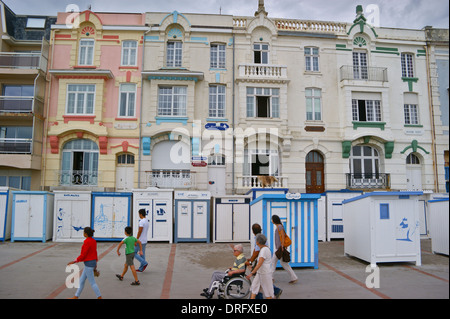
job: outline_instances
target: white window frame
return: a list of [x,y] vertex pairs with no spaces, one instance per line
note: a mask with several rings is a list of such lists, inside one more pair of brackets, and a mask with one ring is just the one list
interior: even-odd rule
[[[160,86],[158,89],[158,116],[179,117],[183,117],[187,116],[187,96],[188,86]],[[183,87],[185,91],[184,93],[174,92]],[[176,113],[175,111],[175,107],[177,103],[181,103],[178,108]],[[162,107],[163,102],[168,102],[169,105]],[[172,90],[169,92],[165,92],[162,90],[168,90],[168,89]],[[166,97],[164,101],[163,100],[164,97]]]
[[[309,121],[322,121],[322,103],[321,98],[322,90],[318,88],[306,88],[305,90],[306,106],[306,120]],[[308,111],[308,102],[310,99],[310,107],[311,109],[312,110]],[[311,91],[309,96],[308,94],[310,90]],[[319,110],[317,112],[317,106]],[[318,95],[315,94],[318,93]]]
[[95,40],[94,39],[90,39],[82,38],[84,39],[80,39],[79,46],[79,50],[78,65],[83,66],[83,65],[90,66],[94,65],[95,42]]
[[133,40],[123,40],[122,43],[121,65],[122,66],[137,66],[137,47],[138,49],[137,41]]
[[366,51],[362,51],[356,50],[357,51],[353,51],[352,55],[353,69],[353,75],[354,79],[362,79],[367,80],[368,78],[368,55]]
[[226,110],[226,85],[211,85],[209,88],[209,113],[208,113],[210,118],[225,118]]
[[413,78],[414,76],[414,54],[410,53],[402,53],[401,56],[401,63],[402,73],[402,77]]
[[[136,91],[137,87],[135,83],[124,83],[120,84],[119,94],[118,117],[129,117],[133,118],[136,117]],[[125,99],[125,109],[123,110],[122,107],[122,101],[123,103]],[[131,114],[130,113],[131,106],[133,108]],[[130,88],[125,88],[127,87],[125,86],[129,86]],[[133,90],[132,88],[131,90],[131,86],[133,86]],[[125,111],[123,115],[122,112],[123,111]]]
[[[379,152],[374,147],[363,145],[356,145],[352,147],[349,158],[350,162],[350,174],[361,174],[361,176],[366,176],[366,174],[371,174],[371,177],[361,177],[364,178],[372,178],[380,173],[380,164],[381,164]],[[361,168],[361,172],[355,172],[354,160],[359,161]],[[370,160],[371,164],[371,172],[366,172],[365,160]],[[354,147],[359,147],[361,152],[360,155],[354,155]],[[365,147],[369,147],[371,150],[369,155],[364,154]]]
[[[269,57],[270,47],[268,43],[254,43],[253,46],[253,63],[258,64],[262,64],[266,65],[270,63]],[[260,62],[256,62],[255,59],[255,53],[258,52],[259,52],[260,56]]]
[[358,101],[362,101],[359,99],[352,99],[352,120],[358,122],[381,122],[382,120],[381,107],[381,101],[379,100],[363,100],[365,103],[365,109],[366,119],[364,120],[360,119],[359,109],[359,105]]
[[[246,114],[247,118],[257,118],[261,119],[266,118],[280,118],[280,88],[274,88],[252,87],[246,87]],[[269,108],[268,117],[259,117],[257,113],[257,105],[258,97],[268,97]]]
[[[70,115],[95,115],[95,106],[96,88],[96,84],[67,84],[66,103],[66,109],[65,114]],[[75,94],[74,103],[72,112],[70,112],[69,107],[69,98],[70,94]],[[80,86],[93,87],[93,90],[86,90],[82,91],[77,89],[75,90],[71,90],[70,86],[78,87]],[[92,112],[87,112],[88,95],[92,95]],[[77,105],[80,100],[80,98],[83,99],[82,111],[78,113],[78,109]],[[84,94],[84,96],[80,95]]]
[[305,57],[305,70],[308,71],[315,72],[319,72],[319,48],[317,47],[305,47],[304,51]]
[[183,43],[180,41],[169,41],[168,40],[167,45],[166,67],[182,67],[183,49]]
[[225,69],[226,67],[226,45],[221,43],[212,43],[210,49],[210,68],[219,69]]
[[416,104],[404,104],[404,116],[405,124],[410,125],[419,125],[419,118],[418,105]]

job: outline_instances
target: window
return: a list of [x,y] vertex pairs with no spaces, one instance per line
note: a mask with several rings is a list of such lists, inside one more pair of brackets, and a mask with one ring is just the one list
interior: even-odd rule
[[208,166],[225,166],[225,156],[221,154],[213,154],[215,155],[210,155],[208,158]]
[[381,105],[379,100],[362,100],[352,99],[352,115],[353,121],[370,122],[381,122]]
[[388,219],[390,218],[389,211],[389,204],[385,203],[381,204],[380,205],[380,219]]
[[257,64],[268,64],[269,45],[267,44],[256,43],[255,45],[254,43],[254,63]]
[[280,118],[279,109],[279,88],[261,88],[247,87],[247,117],[270,118]]
[[420,165],[420,161],[418,157],[414,154],[412,153],[410,154],[409,154],[406,160],[406,164],[419,165]]
[[305,67],[306,71],[319,71],[319,48],[315,47],[306,47],[305,50]]
[[0,153],[7,153],[11,154],[24,153],[30,153],[31,151],[33,132],[33,128],[30,126],[0,126]]
[[350,172],[354,174],[354,178],[360,179],[363,178],[368,179],[379,178],[379,156],[377,150],[369,146],[353,146],[350,156]]
[[322,120],[321,111],[321,90],[319,89],[312,88],[308,88],[305,90],[306,102],[306,118],[307,120],[318,121]]
[[0,111],[11,112],[31,112],[33,108],[34,85],[8,85],[4,84],[2,90],[2,94],[3,98],[0,99]]
[[411,104],[404,104],[404,114],[405,124],[416,125],[420,124],[419,123],[418,114],[418,110],[417,105]]
[[93,65],[94,53],[94,49],[95,41],[91,39],[82,39],[84,40],[80,40],[79,51],[79,62],[78,60],[79,65],[86,65],[90,66]]
[[243,176],[280,176],[280,166],[279,155],[278,150],[272,149],[245,149],[244,153]]
[[167,57],[166,66],[169,67],[181,67],[182,65],[182,42],[177,41],[175,42],[168,42],[167,45]]
[[356,51],[357,52],[353,52],[353,73],[354,79],[368,79],[368,71],[367,54],[366,52],[362,52]]
[[66,114],[94,114],[94,105],[95,89],[95,85],[79,85],[69,84],[67,87],[67,99]]
[[31,176],[6,176],[2,175],[4,176],[0,176],[0,186],[5,186],[18,189],[27,190],[31,190]]
[[401,57],[402,77],[414,77],[413,57],[413,54],[407,53],[403,53],[402,52]]
[[122,165],[129,164],[134,164],[135,162],[135,160],[134,155],[130,154],[122,154],[117,156],[117,164],[124,164]]
[[62,168],[60,176],[60,185],[97,185],[98,179],[98,159],[99,153],[97,144],[90,140],[86,139],[78,139],[67,142],[64,146],[62,153],[62,162],[61,166]]
[[132,84],[126,83],[128,84],[121,84],[120,86],[120,90],[119,113],[119,117],[135,117],[135,112],[136,90],[136,84]]
[[223,44],[211,44],[210,57],[210,67],[213,68],[224,68],[226,67],[225,58],[225,52],[226,46]]
[[160,87],[159,92],[158,115],[161,116],[186,116],[186,110],[187,86],[174,86],[172,87]]
[[224,85],[213,85],[209,87],[209,117],[220,118],[226,117],[225,116],[225,98],[226,86]]
[[122,58],[121,65],[124,66],[136,66],[137,64],[137,41],[123,41],[122,46]]
[[26,28],[39,28],[43,29],[45,26],[46,19],[44,18],[28,18],[27,21]]

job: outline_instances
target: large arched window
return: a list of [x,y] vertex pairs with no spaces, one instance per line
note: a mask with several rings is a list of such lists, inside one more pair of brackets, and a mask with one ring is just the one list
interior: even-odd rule
[[67,142],[64,146],[62,152],[62,164],[61,179],[60,181],[61,185],[97,185],[98,179],[98,162],[99,150],[97,144],[90,140],[86,139],[78,139]]
[[377,150],[369,146],[353,146],[350,156],[350,172],[353,174],[354,178],[360,178],[371,179],[378,178],[379,174],[379,154]]

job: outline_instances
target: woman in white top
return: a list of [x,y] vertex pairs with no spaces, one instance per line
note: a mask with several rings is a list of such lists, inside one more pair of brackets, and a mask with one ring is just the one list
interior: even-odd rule
[[260,249],[257,265],[255,267],[247,277],[247,279],[250,279],[252,275],[256,275],[252,283],[251,290],[251,299],[255,299],[256,295],[260,292],[259,291],[261,287],[265,298],[270,299],[274,298],[274,292],[272,279],[271,260],[271,251],[265,244],[267,240],[266,236],[262,234],[258,234],[256,237],[256,243]]

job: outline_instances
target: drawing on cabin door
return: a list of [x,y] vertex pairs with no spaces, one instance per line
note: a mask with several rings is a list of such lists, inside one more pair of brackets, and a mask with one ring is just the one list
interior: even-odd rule
[[324,163],[323,156],[319,152],[315,151],[310,151],[306,157],[306,174],[305,178],[306,190],[307,193],[322,193],[325,191],[324,182]]

